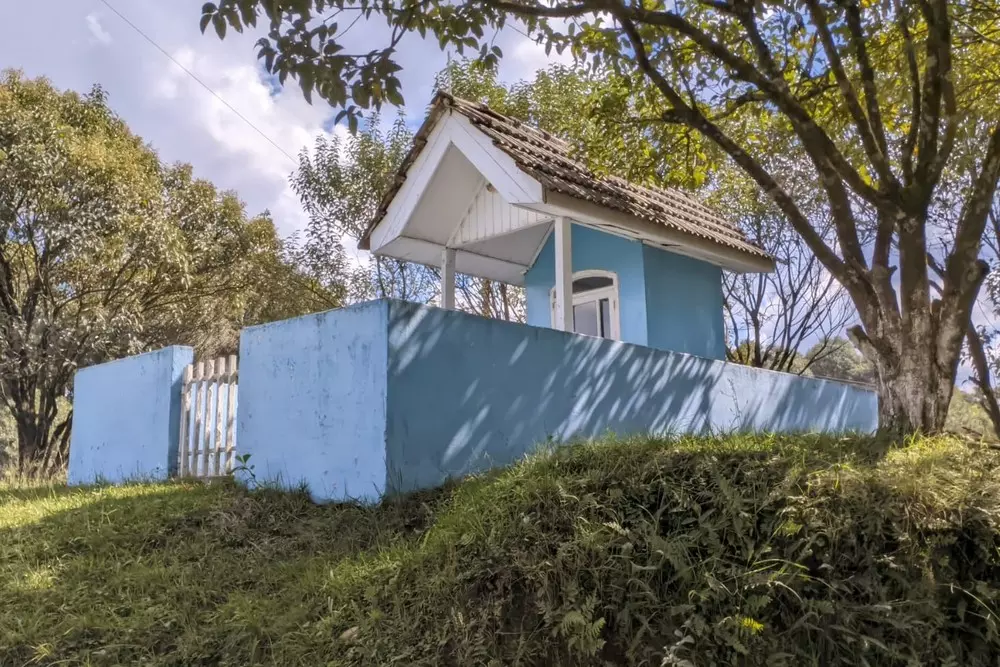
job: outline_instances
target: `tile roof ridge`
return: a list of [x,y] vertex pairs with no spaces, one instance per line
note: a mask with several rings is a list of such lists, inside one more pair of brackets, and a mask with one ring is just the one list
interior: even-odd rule
[[487,116],[491,119],[505,124],[515,129],[530,134],[539,136],[546,141],[559,144],[560,148],[568,149],[572,148],[572,144],[565,139],[524,120],[497,111],[481,101],[467,99],[446,91],[438,91],[438,95],[445,99],[460,113],[467,115],[465,111],[471,109]]

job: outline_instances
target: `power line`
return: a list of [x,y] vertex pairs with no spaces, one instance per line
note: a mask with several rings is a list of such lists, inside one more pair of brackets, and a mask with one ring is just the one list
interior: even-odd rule
[[297,160],[287,152],[266,134],[256,126],[226,100],[191,71],[182,64],[106,0],[100,0],[103,4],[184,72],[221,102],[239,118],[291,161],[297,164]]
[[[149,43],[159,51],[175,65],[200,85],[223,104],[239,118],[293,163],[298,163],[297,159],[292,156],[266,134],[256,126],[218,93],[177,60],[173,56],[106,0],[100,0],[103,4]],[[534,41],[535,39],[519,28],[514,22],[507,25],[524,37]],[[353,27],[363,15],[359,14],[344,31],[344,34]]]
[[516,32],[521,35],[529,39],[534,42],[537,40],[524,31],[517,26],[513,21],[512,23],[506,25],[506,27],[509,27]]

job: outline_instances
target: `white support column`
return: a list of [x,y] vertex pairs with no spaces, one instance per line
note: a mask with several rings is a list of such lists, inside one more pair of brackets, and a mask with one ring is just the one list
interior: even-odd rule
[[573,331],[572,293],[572,254],[571,223],[569,218],[560,215],[554,220],[555,260],[555,311],[556,315],[555,328],[564,331]]
[[453,248],[446,247],[443,253],[441,272],[441,307],[447,309],[455,310],[455,268],[456,250]]

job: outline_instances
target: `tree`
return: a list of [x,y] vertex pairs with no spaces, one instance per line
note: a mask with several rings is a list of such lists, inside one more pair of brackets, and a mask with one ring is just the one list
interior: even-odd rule
[[[737,170],[721,167],[710,178],[695,165],[709,161],[700,145],[694,154],[686,136],[662,132],[651,142],[649,133],[636,124],[617,122],[618,110],[602,109],[600,104],[621,85],[614,77],[595,78],[580,70],[558,65],[537,72],[534,79],[506,86],[497,80],[496,69],[473,60],[455,60],[437,77],[436,85],[466,99],[480,101],[492,109],[531,124],[568,141],[581,161],[597,172],[621,174],[656,185],[694,189],[741,227],[746,236],[778,259],[774,274],[724,274],[729,360],[744,364],[787,372],[804,373],[814,358],[824,355],[824,346],[812,346],[810,355],[802,355],[801,346],[818,338],[823,342],[841,333],[854,314],[846,294],[790,226],[779,210],[759,197],[754,185]],[[673,154],[680,149],[685,159],[661,160],[654,156]],[[826,213],[814,206],[809,215],[822,216]],[[820,224],[828,235],[830,223]]]
[[374,256],[367,267],[354,268],[348,263],[343,241],[356,244],[375,215],[384,193],[411,145],[413,137],[402,116],[398,116],[387,132],[382,129],[380,116],[376,114],[366,120],[360,132],[353,137],[318,138],[311,152],[304,149],[300,152],[298,169],[291,175],[291,183],[309,217],[304,238],[293,254],[301,269],[327,288],[346,282],[351,286],[346,298],[351,301],[385,297],[422,302],[430,301],[437,293],[439,286],[436,272],[425,267],[391,258]]
[[[318,138],[312,150],[300,152],[298,169],[292,175],[291,182],[309,217],[304,239],[296,245],[293,255],[302,271],[327,287],[345,282],[351,286],[346,298],[350,301],[387,297],[419,302],[429,302],[438,296],[440,289],[439,272],[435,269],[387,257],[373,256],[365,266],[352,267],[345,257],[344,242],[356,244],[375,215],[382,199],[412,143],[413,135],[402,116],[397,117],[388,130],[383,130],[380,115],[374,114],[364,120],[358,134],[352,137]],[[523,296],[520,291],[507,285],[459,274],[456,278],[456,290],[460,307],[487,317],[524,321]]]
[[810,367],[808,373],[813,376],[871,385],[875,382],[876,376],[875,370],[872,366],[854,347],[849,341],[842,338],[834,338],[817,342],[806,354],[817,357]]
[[85,95],[56,91],[46,80],[26,80],[18,72],[5,72],[0,84],[0,399],[16,423],[19,463],[22,473],[50,472],[65,464],[72,414],[70,404],[73,373],[79,367],[173,343],[195,344],[203,351],[232,348],[239,323],[255,300],[262,269],[279,262],[273,225],[267,215],[249,219],[233,193],[220,193],[209,183],[195,179],[188,165],[163,166],[155,154],[113,114],[100,87]]
[[[310,218],[304,237],[294,241],[292,256],[303,272],[323,284],[347,282],[352,286],[346,298],[351,301],[383,297],[428,302],[439,296],[438,270],[384,257],[373,256],[368,265],[353,270],[346,258],[344,243],[355,244],[376,212],[391,179],[412,144],[413,135],[400,115],[386,131],[378,113],[359,119],[358,133],[352,137],[319,137],[311,150],[300,151],[299,166],[290,180]],[[573,142],[579,155],[599,171],[609,172],[627,168],[636,174],[648,161],[641,160],[641,128],[635,127],[616,133],[617,141],[608,141],[602,126],[580,112],[595,93],[595,81],[578,70],[557,65],[537,73],[535,79],[506,86],[497,80],[495,68],[467,59],[454,61],[436,76],[435,85],[467,99],[481,101],[498,111],[533,124]],[[460,274],[456,278],[456,291],[459,307],[483,316],[516,321],[525,320],[524,291],[516,287]]]
[[[769,202],[757,197],[753,184],[733,170],[724,169],[714,180],[713,204],[735,220],[748,239],[771,254],[777,260],[774,273],[723,273],[723,279],[729,360],[752,366],[802,374],[831,351],[826,342],[842,333],[855,314],[846,294],[780,212]],[[831,234],[830,223],[815,223],[825,236]],[[803,346],[817,339],[819,343],[802,352]],[[819,210],[812,215],[823,216]]]
[[978,395],[978,391],[966,392],[956,388],[953,394],[946,428],[950,432],[992,440],[997,439],[997,432],[994,424],[986,409],[984,409],[982,397]]
[[[718,147],[768,195],[826,269],[845,288],[861,321],[849,334],[877,370],[881,427],[893,431],[942,429],[970,313],[988,268],[979,258],[982,235],[1000,172],[1000,125],[994,117],[997,7],[993,2],[949,3],[944,0],[873,2],[805,0],[801,3],[742,0],[668,4],[607,0],[486,0],[482,1],[410,0],[394,3],[371,0],[224,0],[204,5],[201,27],[212,25],[218,34],[255,24],[260,11],[271,31],[257,43],[266,68],[283,82],[291,74],[309,98],[314,92],[339,107],[350,123],[363,108],[402,103],[395,48],[407,33],[432,34],[444,48],[470,49],[489,62],[503,55],[492,44],[492,34],[516,19],[549,48],[569,49],[597,70],[611,71],[631,83],[624,92],[637,111],[636,122],[686,127]],[[744,130],[747,122],[763,118],[789,136],[788,147],[810,168],[803,176],[815,182],[833,221],[835,244],[824,238],[782,176],[773,169],[773,148]],[[974,169],[969,188],[947,211],[954,221],[949,253],[941,257],[941,290],[933,297],[928,264],[930,215],[943,173],[959,157]],[[392,29],[386,47],[361,54],[341,49],[338,23],[327,19],[347,10],[361,10],[360,17],[384,20]],[[955,156],[956,136],[969,127],[985,128],[974,156]]]
[[149,280],[157,253],[175,258],[163,233],[124,236],[125,229],[142,225],[154,208],[149,204],[160,197],[156,158],[107,111],[103,94],[98,88],[86,97],[59,94],[43,81],[25,81],[16,73],[5,73],[0,90],[0,262],[0,397],[16,420],[21,468],[56,466],[67,447],[70,417],[59,414],[59,401],[66,398],[75,367],[101,359],[100,351],[134,351],[135,310],[120,308],[118,298],[133,275]]
[[231,324],[231,333],[228,339],[228,346],[220,346],[215,355],[234,354],[238,351],[240,330],[247,326],[292,318],[311,313],[343,307],[348,300],[352,287],[346,282],[321,281],[300,267],[297,257],[298,250],[289,240],[279,238],[273,224],[267,224],[260,240],[259,253],[251,265],[251,281],[235,293],[240,297],[240,305]]
[[[191,345],[201,357],[236,353],[241,327],[341,306],[345,289],[335,284],[318,285],[299,272],[290,261],[288,245],[279,238],[269,212],[250,217],[234,192],[218,192],[213,183],[195,178],[190,165],[178,164],[159,168],[162,196],[153,214],[163,216],[159,223],[176,240],[177,265],[156,265],[159,276],[147,281],[132,278],[129,289],[142,290],[135,294],[141,309],[141,345],[145,350],[174,344]],[[148,218],[144,228],[136,229],[135,233],[148,233],[152,226]]]

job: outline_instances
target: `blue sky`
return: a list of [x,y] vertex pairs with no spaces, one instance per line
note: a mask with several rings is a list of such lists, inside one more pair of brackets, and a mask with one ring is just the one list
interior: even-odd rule
[[[295,156],[301,148],[312,145],[318,135],[327,134],[336,111],[321,101],[310,107],[294,83],[277,93],[258,66],[253,45],[259,35],[230,33],[222,42],[211,31],[203,36],[197,28],[202,0],[108,0],[110,4],[227,101],[282,149],[278,150],[113,13],[101,0],[60,0],[53,3],[1,1],[9,25],[20,26],[0,39],[0,68],[20,68],[29,76],[46,76],[59,88],[85,91],[97,82],[108,91],[111,105],[137,134],[154,146],[164,160],[190,162],[198,175],[238,194],[252,214],[269,208],[282,234],[301,229],[306,219],[286,179],[295,165],[284,153]],[[412,123],[418,123],[432,94],[433,78],[448,58],[435,43],[411,34],[403,42],[400,57],[407,115]],[[527,77],[550,62],[542,49],[515,31],[507,31],[497,39],[505,54],[500,77],[511,81]],[[350,31],[349,40],[372,48],[383,43],[386,32],[381,26],[360,22]]]

